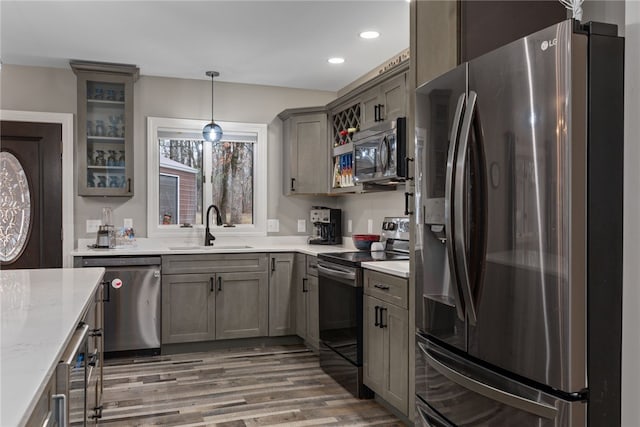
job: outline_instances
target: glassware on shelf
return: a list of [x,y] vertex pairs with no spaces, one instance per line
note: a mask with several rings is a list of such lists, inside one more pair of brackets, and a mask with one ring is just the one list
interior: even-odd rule
[[125,166],[125,152],[124,150],[120,150],[119,153],[118,162],[118,166]]
[[107,159],[107,166],[118,166],[118,161],[116,155],[116,151],[114,150],[108,150],[109,155]]
[[109,179],[109,187],[114,188],[115,188],[119,187],[120,183],[120,180],[118,176],[110,176]]
[[106,187],[107,183],[107,177],[103,175],[97,175],[98,180],[97,187],[104,188]]
[[105,136],[106,132],[105,125],[103,120],[96,120],[95,133],[96,136],[101,137]]
[[106,164],[105,156],[105,152],[102,150],[96,150],[96,155],[94,163],[97,166],[105,166]]
[[87,120],[87,126],[86,131],[87,129],[87,135],[89,136],[93,136],[94,134],[93,122],[89,120]]
[[125,94],[124,90],[120,90],[119,93],[118,101],[123,102],[124,102],[125,98]]
[[97,87],[94,88],[94,92],[93,99],[98,100],[103,100],[104,98],[104,91],[102,87],[97,86]]
[[107,89],[105,92],[105,96],[106,100],[113,101],[116,99],[115,90],[111,89]]

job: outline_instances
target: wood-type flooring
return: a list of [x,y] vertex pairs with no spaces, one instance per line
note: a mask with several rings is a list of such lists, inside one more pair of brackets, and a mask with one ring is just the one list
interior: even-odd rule
[[301,345],[292,345],[218,350],[208,352],[124,359],[110,359],[105,361],[102,425],[140,426],[146,425],[181,426],[223,426],[227,427],[260,426],[404,426],[397,418],[373,400],[358,400],[321,370],[317,356]]

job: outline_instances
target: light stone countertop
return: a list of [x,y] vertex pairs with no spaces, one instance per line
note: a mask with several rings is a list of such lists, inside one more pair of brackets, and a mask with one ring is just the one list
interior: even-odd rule
[[54,269],[8,270],[0,271],[0,375],[1,379],[0,392],[0,426],[20,426],[25,424],[61,357],[104,274],[104,268],[86,268],[84,269]]
[[410,264],[408,260],[404,261],[381,261],[365,262],[361,263],[362,267],[371,270],[392,275],[404,278],[409,278],[410,274]]
[[[297,252],[308,255],[316,256],[321,253],[356,251],[351,238],[343,238],[343,245],[308,245],[306,236],[231,237],[222,236],[217,238],[214,245],[210,247],[202,247],[202,242],[175,238],[138,238],[133,246],[111,249],[87,249],[88,245],[96,242],[92,239],[80,239],[77,249],[72,252],[71,256],[108,256],[161,255],[235,253],[251,253],[262,252],[266,253],[285,252]],[[365,268],[375,270],[401,277],[409,277],[409,261],[374,261],[361,264]]]

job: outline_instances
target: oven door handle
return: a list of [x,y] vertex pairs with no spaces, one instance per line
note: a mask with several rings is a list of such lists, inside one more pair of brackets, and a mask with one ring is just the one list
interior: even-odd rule
[[356,279],[356,271],[347,271],[333,267],[329,267],[323,264],[318,264],[318,269],[319,273],[327,277],[331,278],[335,278],[345,280],[353,281],[353,287],[356,287],[355,283]]
[[76,355],[80,348],[80,347],[86,339],[88,335],[89,328],[89,324],[83,324],[77,328],[73,335],[70,343],[67,347],[68,351],[62,355],[62,363],[69,365],[74,364]]

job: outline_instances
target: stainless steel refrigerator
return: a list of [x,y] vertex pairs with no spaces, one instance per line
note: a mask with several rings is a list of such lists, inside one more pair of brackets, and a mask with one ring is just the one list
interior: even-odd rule
[[461,65],[416,89],[416,268],[416,424],[432,426],[612,426],[620,424],[620,388],[622,268],[623,98],[624,40],[617,36],[617,26],[566,20]]

